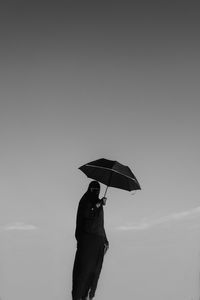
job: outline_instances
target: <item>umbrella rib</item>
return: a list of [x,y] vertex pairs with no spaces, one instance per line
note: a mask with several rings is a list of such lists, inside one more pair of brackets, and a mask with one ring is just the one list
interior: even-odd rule
[[137,180],[127,175],[121,173],[115,170],[109,168],[93,165],[87,164],[84,166],[88,167],[87,166],[96,168],[105,169],[111,171],[112,171],[119,174],[124,176],[136,182],[137,182]]

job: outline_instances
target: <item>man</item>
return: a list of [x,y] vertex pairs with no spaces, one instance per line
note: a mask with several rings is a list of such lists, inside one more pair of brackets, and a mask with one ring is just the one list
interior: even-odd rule
[[106,198],[99,199],[100,185],[98,181],[92,181],[89,185],[87,192],[84,194],[79,203],[76,220],[76,226],[75,235],[77,242],[77,249],[74,263],[72,281],[72,299],[77,300],[92,299],[95,295],[96,288],[102,267],[104,255],[106,252],[109,246],[104,227],[104,216],[103,207],[106,203]]

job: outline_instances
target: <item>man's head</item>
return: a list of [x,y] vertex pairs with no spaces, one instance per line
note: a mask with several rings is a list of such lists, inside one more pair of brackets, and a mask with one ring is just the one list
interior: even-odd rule
[[90,183],[88,189],[91,193],[97,195],[98,196],[100,192],[100,185],[98,181],[93,181],[91,182]]

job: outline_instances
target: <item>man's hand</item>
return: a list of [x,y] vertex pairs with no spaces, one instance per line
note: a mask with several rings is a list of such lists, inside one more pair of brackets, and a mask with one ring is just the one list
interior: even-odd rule
[[106,205],[107,197],[103,197],[101,200],[103,205]]

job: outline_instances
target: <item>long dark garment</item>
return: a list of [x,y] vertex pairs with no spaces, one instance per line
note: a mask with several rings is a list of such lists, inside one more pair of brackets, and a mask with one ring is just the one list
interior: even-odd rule
[[73,300],[77,300],[85,297],[89,294],[90,298],[94,297],[103,262],[104,252],[104,239],[99,236],[91,234],[86,234],[77,244],[77,249],[74,263],[73,274],[73,287],[72,292]]
[[84,298],[89,294],[90,298],[94,297],[97,286],[98,281],[102,267],[104,255],[104,248],[108,243],[104,227],[103,210],[103,206],[101,205],[98,207],[95,205],[100,201],[98,197],[94,197],[88,190],[85,194],[80,201],[77,214],[76,226],[76,230],[75,234],[77,241],[77,247],[74,264],[72,278],[72,296],[73,300],[78,300]]

